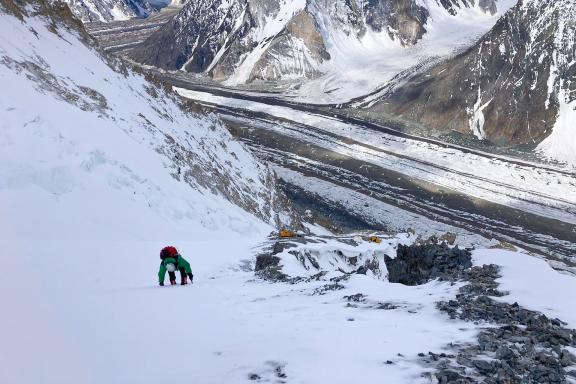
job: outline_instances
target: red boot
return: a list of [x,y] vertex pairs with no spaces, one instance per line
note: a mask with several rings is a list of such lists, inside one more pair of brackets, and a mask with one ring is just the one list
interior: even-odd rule
[[181,279],[181,285],[187,285],[188,281],[187,283],[187,277],[185,276],[184,275]]
[[176,280],[170,280],[170,284],[172,285],[176,285],[176,283],[177,285]]

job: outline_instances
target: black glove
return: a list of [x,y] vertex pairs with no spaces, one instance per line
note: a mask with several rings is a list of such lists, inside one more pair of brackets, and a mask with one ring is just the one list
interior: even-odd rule
[[164,286],[164,282],[160,282],[159,284],[160,286]]
[[187,276],[189,277],[190,281],[191,284],[193,281],[193,275],[192,273],[188,273]]

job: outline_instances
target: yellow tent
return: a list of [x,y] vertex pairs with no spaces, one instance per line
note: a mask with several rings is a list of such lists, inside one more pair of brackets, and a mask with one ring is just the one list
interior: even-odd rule
[[288,238],[295,237],[298,235],[294,232],[289,230],[284,229],[279,232],[279,236],[282,238]]
[[376,236],[370,236],[368,240],[370,242],[377,243],[375,244],[380,244],[382,242],[381,238],[380,238]]

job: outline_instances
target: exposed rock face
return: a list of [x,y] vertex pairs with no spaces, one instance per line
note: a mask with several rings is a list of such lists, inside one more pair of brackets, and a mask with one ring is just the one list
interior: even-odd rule
[[264,279],[272,281],[281,281],[287,278],[287,276],[281,272],[281,269],[279,265],[280,261],[279,257],[267,254],[257,255],[256,261],[255,268],[256,275]]
[[257,79],[266,80],[278,80],[284,77],[294,76],[310,78],[318,76],[321,72],[318,64],[331,58],[326,50],[322,36],[317,30],[314,19],[308,12],[299,11],[280,34],[276,36],[266,51],[255,64],[248,81]]
[[[435,130],[454,130],[466,133],[471,132],[479,138],[491,140],[496,143],[535,144],[542,142],[551,132],[559,117],[559,105],[572,103],[576,97],[574,80],[576,72],[574,44],[576,7],[574,0],[564,0],[549,2],[526,0],[517,5],[501,19],[479,42],[462,54],[410,79],[397,89],[392,89],[383,103],[374,106],[374,111],[386,111],[423,124]],[[481,2],[490,11],[494,2]]]
[[169,23],[145,42],[140,49],[136,49],[132,57],[138,61],[168,69],[180,69],[197,73],[208,73],[217,80],[224,80],[235,74],[240,83],[256,79],[271,80],[296,74],[300,76],[312,76],[317,73],[319,64],[328,58],[321,35],[317,31],[314,19],[303,11],[306,1],[284,1],[276,2],[265,0],[241,0],[226,2],[220,0],[200,1],[195,0],[189,2],[181,12]]
[[456,15],[459,9],[471,7],[478,3],[481,9],[492,14],[496,13],[497,9],[497,0],[435,0],[439,3],[452,15]]
[[495,14],[497,11],[497,3],[496,5],[497,0],[479,0],[479,3],[480,7],[486,12],[490,12],[488,13]]
[[214,61],[219,52],[229,51],[228,56],[235,53],[237,57],[244,52],[233,45],[237,41],[242,40],[254,25],[254,21],[247,12],[247,3],[242,1],[226,2],[218,0],[210,1],[190,1],[177,16],[149,38],[142,48],[134,51],[133,56],[136,60],[170,70],[182,69],[191,72],[198,72],[211,71],[214,67]]
[[458,278],[460,272],[472,266],[471,257],[471,253],[466,250],[461,250],[457,247],[451,248],[444,244],[441,245],[431,244],[406,246],[399,244],[397,251],[397,256],[393,259],[385,255],[385,261],[388,271],[388,280],[393,283],[399,283],[412,286],[424,284],[435,278],[450,279]]
[[366,25],[378,32],[383,31],[387,31],[391,38],[400,40],[403,45],[414,45],[426,32],[425,26],[429,15],[428,10],[418,2],[414,0],[401,0],[397,1],[375,0],[369,0],[364,5],[363,13],[364,11]]

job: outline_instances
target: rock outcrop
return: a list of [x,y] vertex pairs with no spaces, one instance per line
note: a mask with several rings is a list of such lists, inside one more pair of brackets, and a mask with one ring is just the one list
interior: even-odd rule
[[511,304],[494,300],[493,297],[501,297],[507,294],[498,290],[499,268],[493,264],[468,269],[462,277],[469,283],[462,287],[454,300],[437,303],[438,308],[452,318],[479,323],[486,323],[487,327],[478,334],[476,343],[452,345],[447,348],[455,353],[433,353],[423,354],[422,363],[436,368],[434,375],[439,382],[479,383],[566,383],[568,378],[574,375],[573,369],[576,364],[576,357],[567,349],[576,346],[576,331],[568,328],[562,321],[550,318],[538,312],[526,309],[515,303]]
[[393,259],[386,255],[384,259],[388,270],[388,280],[393,283],[398,283],[411,286],[424,284],[431,280],[438,278],[446,280],[453,280],[459,277],[464,270],[472,267],[471,254],[468,250],[462,250],[457,247],[451,248],[444,244],[430,244],[406,246],[399,244],[397,250],[397,256]]
[[398,39],[402,44],[407,46],[415,44],[426,32],[425,26],[429,16],[429,10],[418,2],[413,0],[385,1],[387,0],[372,0],[363,4],[363,9],[366,25],[376,32],[386,31],[392,39]]
[[298,77],[313,78],[321,75],[320,63],[330,59],[330,56],[326,49],[322,35],[317,30],[314,18],[307,12],[302,10],[293,17],[280,34],[275,37],[265,52],[255,64],[248,79],[249,82],[258,79],[272,81],[293,76]]

